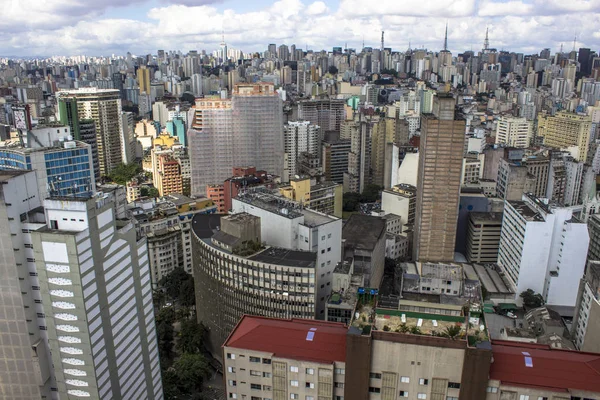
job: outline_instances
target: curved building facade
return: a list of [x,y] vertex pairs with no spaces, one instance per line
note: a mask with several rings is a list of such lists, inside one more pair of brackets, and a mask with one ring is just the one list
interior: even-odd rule
[[247,314],[283,318],[315,318],[315,269],[316,253],[269,247],[263,248],[250,255],[244,256],[237,250],[241,242],[240,238],[225,232],[221,227],[222,218],[229,219],[257,218],[244,213],[231,216],[195,214],[192,224],[193,232],[192,242],[197,312],[198,321],[203,323],[209,329],[210,349],[216,357],[220,356],[218,350],[242,316]]

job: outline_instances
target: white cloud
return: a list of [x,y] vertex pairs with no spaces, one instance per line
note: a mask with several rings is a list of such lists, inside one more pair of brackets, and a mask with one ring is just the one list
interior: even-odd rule
[[308,7],[306,11],[307,16],[308,15],[320,15],[329,12],[329,9],[325,3],[321,1],[316,1],[311,4]]
[[[142,7],[138,19],[98,18],[99,9],[77,16],[80,11],[75,10],[68,14],[61,13],[67,2],[81,4],[85,0],[44,0],[47,7],[38,7],[27,16],[25,10],[7,7],[7,15],[24,25],[18,30],[7,29],[17,22],[7,22],[7,18],[0,19],[0,32],[4,31],[1,55],[63,55],[86,54],[94,55],[121,54],[130,51],[135,54],[155,53],[156,49],[178,49],[184,51],[194,49],[211,51],[218,48],[223,30],[228,46],[246,51],[264,51],[269,43],[284,44],[317,50],[346,45],[360,50],[363,40],[366,46],[378,47],[384,29],[386,46],[405,51],[410,41],[414,47],[423,45],[435,51],[442,48],[445,24],[448,20],[449,48],[455,53],[472,48],[476,51],[482,47],[486,25],[490,31],[490,45],[498,49],[526,52],[538,52],[545,46],[557,50],[561,42],[570,48],[574,34],[578,37],[578,46],[596,49],[600,48],[600,13],[595,11],[600,0],[588,1],[575,0],[571,3],[548,0],[548,10],[541,12],[539,3],[528,4],[515,0],[504,3],[485,1],[476,6],[475,0],[458,0],[450,6],[442,7],[432,0],[382,0],[375,5],[361,0],[341,0],[337,9],[330,9],[324,1],[281,0],[249,12],[239,12],[232,8],[220,9],[210,4],[191,6],[180,4],[165,4],[180,0],[164,0],[162,5],[145,11]],[[557,14],[558,7],[571,9]]]

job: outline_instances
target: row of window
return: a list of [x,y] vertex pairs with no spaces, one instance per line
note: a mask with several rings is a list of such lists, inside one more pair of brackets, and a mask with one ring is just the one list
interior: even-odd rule
[[[380,393],[381,389],[377,387],[369,387],[369,392],[372,393]],[[417,399],[427,399],[427,394],[425,393],[418,393],[417,395]],[[409,397],[409,392],[407,391],[400,391],[399,394],[400,397]],[[447,400],[450,400],[450,398],[447,398]]]

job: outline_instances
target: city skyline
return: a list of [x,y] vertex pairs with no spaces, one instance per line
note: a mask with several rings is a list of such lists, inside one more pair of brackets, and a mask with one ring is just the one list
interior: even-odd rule
[[589,1],[493,1],[461,0],[444,9],[432,0],[398,3],[386,0],[375,10],[356,0],[303,1],[299,0],[261,1],[248,3],[237,0],[149,0],[106,1],[101,4],[90,4],[81,0],[52,0],[43,8],[25,10],[16,3],[4,7],[6,16],[0,23],[0,30],[6,38],[0,57],[40,57],[84,55],[93,56],[123,55],[128,51],[138,55],[156,53],[156,49],[203,50],[210,52],[217,49],[224,37],[229,46],[247,52],[265,51],[269,43],[295,45],[303,49],[322,50],[336,46],[362,49],[362,44],[376,48],[380,46],[381,31],[385,30],[385,45],[401,52],[409,48],[424,47],[436,51],[442,49],[445,26],[448,22],[448,48],[454,53],[481,49],[487,26],[492,48],[535,54],[548,46],[554,54],[562,48],[567,52],[574,47],[600,48],[600,3]]

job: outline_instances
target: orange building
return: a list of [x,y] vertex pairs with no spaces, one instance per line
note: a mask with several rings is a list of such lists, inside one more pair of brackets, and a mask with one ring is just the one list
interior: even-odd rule
[[215,184],[213,185],[207,185],[206,194],[207,192],[207,198],[213,201],[213,202],[217,207],[217,213],[222,214],[226,214],[227,212],[225,201],[225,193],[223,184]]
[[159,156],[159,169],[158,173],[159,175],[158,180],[160,181],[158,188],[160,196],[165,196],[172,193],[177,193],[181,194],[183,191],[183,182],[181,174],[181,168],[179,162],[169,154],[163,154]]

